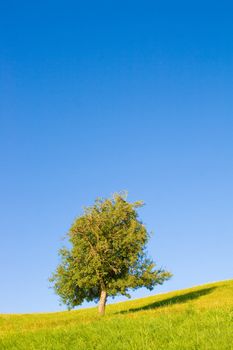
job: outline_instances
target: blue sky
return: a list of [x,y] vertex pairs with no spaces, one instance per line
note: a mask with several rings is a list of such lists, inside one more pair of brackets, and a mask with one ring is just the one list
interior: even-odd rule
[[[140,211],[140,217],[154,234],[149,245],[150,255],[161,265],[173,272],[174,277],[162,286],[155,289],[154,293],[176,289],[213,281],[232,278],[233,212],[233,38],[232,7],[228,2],[187,3],[183,2],[127,1],[53,1],[31,2],[1,1],[0,8],[0,158],[1,163],[0,184],[0,225],[1,243],[0,266],[0,312],[27,312],[60,310],[57,297],[49,287],[48,279],[58,263],[57,251],[65,243],[62,239],[76,216],[82,213],[82,207],[91,204],[97,196],[106,197],[117,191],[129,190],[129,200],[143,199],[146,204]],[[137,297],[148,295],[148,291],[142,289],[131,295]]]

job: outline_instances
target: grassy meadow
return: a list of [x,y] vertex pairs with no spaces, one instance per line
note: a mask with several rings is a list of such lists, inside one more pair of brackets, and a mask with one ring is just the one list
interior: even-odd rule
[[233,280],[208,284],[188,289],[110,305],[106,309],[106,317],[99,317],[95,308],[55,313],[39,314],[0,315],[0,349],[51,350],[83,350],[94,349],[119,350],[126,349],[139,350],[143,349],[148,350],[184,350],[188,349],[197,350],[233,350]]

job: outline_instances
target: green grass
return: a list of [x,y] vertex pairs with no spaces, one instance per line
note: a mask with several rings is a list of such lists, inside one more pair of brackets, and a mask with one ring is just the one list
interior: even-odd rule
[[76,311],[42,314],[14,315],[0,315],[0,349],[51,350],[84,350],[93,349],[120,350],[125,349],[144,350],[185,350],[189,349],[198,350],[233,350],[233,280],[214,283],[188,289],[125,302],[107,306],[106,317],[100,318],[97,314],[96,308],[84,309]]

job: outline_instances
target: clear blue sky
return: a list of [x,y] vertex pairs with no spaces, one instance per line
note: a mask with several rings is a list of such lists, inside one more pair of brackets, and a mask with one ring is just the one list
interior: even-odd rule
[[[1,156],[0,191],[1,195],[0,212],[1,253],[0,258],[0,312],[59,311],[58,299],[49,288],[48,278],[58,263],[57,251],[64,243],[62,239],[76,216],[82,213],[82,206],[91,204],[97,196],[108,196],[113,192],[125,189],[129,191],[129,200],[143,199],[147,204],[140,212],[140,217],[154,234],[149,246],[150,254],[158,263],[175,273],[173,279],[156,289],[155,293],[233,277],[232,249],[233,245],[233,39],[232,7],[229,2],[203,2],[134,1],[0,1],[0,142]],[[147,291],[142,290],[132,294],[135,297],[146,295]]]

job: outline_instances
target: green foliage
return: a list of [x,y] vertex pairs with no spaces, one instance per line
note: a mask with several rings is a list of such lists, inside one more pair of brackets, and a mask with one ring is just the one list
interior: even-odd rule
[[133,203],[127,202],[125,194],[115,194],[111,199],[97,199],[93,206],[84,209],[84,214],[76,219],[69,231],[68,235],[71,249],[64,248],[60,250],[61,262],[56,271],[51,279],[53,283],[56,293],[60,296],[62,301],[70,308],[80,305],[84,300],[90,301],[99,299],[101,291],[106,291],[108,296],[115,296],[119,294],[129,296],[129,290],[139,288],[143,286],[151,290],[157,284],[161,284],[172,275],[162,269],[155,269],[155,265],[152,260],[147,257],[146,250],[146,246],[149,236],[145,227],[138,218],[137,208],[143,205],[141,201]]

